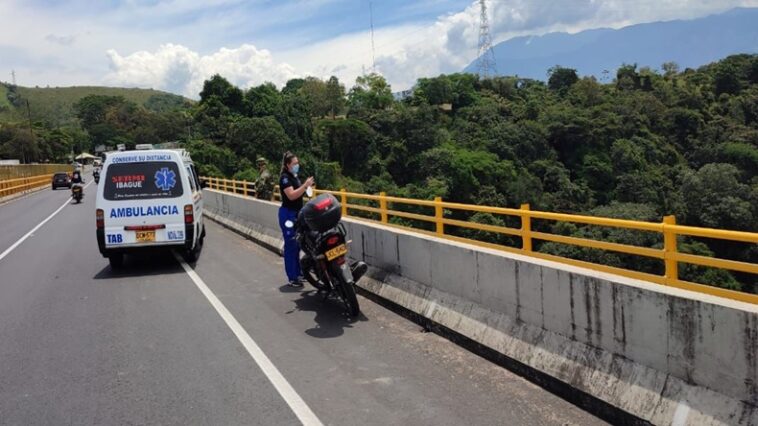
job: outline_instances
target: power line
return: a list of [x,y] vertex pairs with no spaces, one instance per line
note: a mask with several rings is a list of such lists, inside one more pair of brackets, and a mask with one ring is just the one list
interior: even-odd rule
[[494,53],[492,46],[492,41],[489,29],[486,1],[484,0],[479,0],[480,6],[480,24],[479,31],[478,52],[477,69],[480,76],[484,78],[489,78],[493,76],[497,73],[497,68]]

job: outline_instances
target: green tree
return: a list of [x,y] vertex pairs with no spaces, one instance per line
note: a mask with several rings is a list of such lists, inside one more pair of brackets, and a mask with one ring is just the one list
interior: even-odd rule
[[616,85],[617,89],[622,90],[636,90],[641,88],[641,80],[637,70],[637,64],[624,64],[617,70]]
[[315,141],[322,151],[326,153],[329,159],[337,162],[345,175],[351,177],[361,179],[368,179],[365,173],[365,165],[368,159],[374,136],[373,131],[366,123],[353,119],[344,120],[322,120],[317,124]]
[[449,103],[452,104],[454,97],[454,90],[452,81],[446,76],[442,75],[435,78],[422,78],[418,80],[417,88],[415,89],[414,96],[415,98],[424,100],[431,105],[437,105]]
[[725,62],[719,65],[714,76],[714,90],[717,95],[724,94],[735,94],[739,92],[741,88],[741,83],[736,66],[728,62]]
[[190,153],[193,159],[198,164],[198,173],[203,176],[223,177],[228,176],[232,176],[237,170],[237,165],[238,161],[236,156],[232,151],[227,148],[222,148],[217,146],[211,142],[200,140],[192,140],[184,146]]
[[320,79],[313,77],[308,77],[305,80],[299,92],[303,97],[306,103],[309,113],[309,118],[324,117],[330,112],[327,102],[327,85]]
[[150,111],[159,113],[177,111],[185,109],[189,106],[189,102],[180,96],[169,94],[159,94],[153,95],[145,102],[145,108]]
[[360,76],[356,79],[356,83],[348,94],[348,104],[351,109],[367,109],[378,110],[387,108],[393,103],[393,98],[390,85],[387,82],[384,77],[375,73]]
[[739,169],[730,164],[714,163],[705,165],[698,171],[685,176],[682,183],[681,192],[686,204],[686,214],[685,223],[697,226],[725,229],[744,230],[753,232],[758,231],[758,216],[756,210],[754,188],[740,182],[739,178],[740,174]]
[[671,61],[673,62],[666,62],[662,64],[661,68],[664,72],[664,76],[669,79],[675,76],[679,73],[679,65],[675,62]]
[[333,76],[326,82],[325,95],[326,107],[327,107],[332,118],[336,115],[341,114],[345,108],[346,103],[345,96],[345,87],[339,81],[337,77]]
[[74,110],[77,117],[80,121],[83,128],[88,129],[95,125],[105,123],[107,115],[113,108],[128,103],[123,97],[117,96],[87,95],[74,104]]
[[255,161],[257,157],[261,156],[272,159],[279,159],[286,150],[292,148],[291,142],[285,133],[281,125],[272,117],[255,117],[251,118],[241,118],[231,123],[229,132],[227,145],[238,155],[251,161]]
[[237,113],[243,113],[244,109],[244,96],[242,90],[233,85],[227,80],[218,74],[214,74],[210,79],[205,81],[202,89],[200,93],[200,103],[204,104],[212,100],[214,97],[231,111]]
[[579,78],[575,69],[562,67],[557,65],[548,70],[548,88],[553,91],[557,92],[562,95],[566,94],[573,85],[579,81]]
[[244,111],[247,116],[252,117],[276,116],[280,114],[282,100],[282,96],[276,88],[273,83],[267,83],[251,88],[244,94]]

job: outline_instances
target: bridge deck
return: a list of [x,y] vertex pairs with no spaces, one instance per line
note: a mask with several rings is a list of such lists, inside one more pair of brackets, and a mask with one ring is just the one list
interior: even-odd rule
[[[84,205],[67,205],[0,261],[0,424],[291,424],[299,421],[290,407],[180,264],[170,255],[127,258],[125,270],[115,274],[97,251],[94,236],[94,185],[87,187]],[[323,302],[307,286],[303,291],[285,288],[282,259],[213,223],[207,221],[208,239],[195,271],[323,424],[598,424],[602,422],[557,397],[431,333],[422,333],[417,326],[361,297],[364,314],[353,323],[341,316],[342,307],[334,301]],[[66,202],[68,192],[45,190],[0,206],[0,254],[5,251]]]

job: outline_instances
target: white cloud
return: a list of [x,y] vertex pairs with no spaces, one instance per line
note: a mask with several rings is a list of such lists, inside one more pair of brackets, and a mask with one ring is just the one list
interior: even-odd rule
[[223,48],[209,55],[201,55],[181,45],[167,44],[160,46],[155,52],[141,51],[122,57],[115,49],[108,50],[107,55],[110,61],[111,72],[104,78],[108,84],[155,88],[185,95],[196,99],[204,81],[215,74],[220,74],[236,85],[245,88],[268,81],[281,86],[288,80],[297,76],[293,68],[288,64],[275,62],[269,51],[246,44],[234,49]]

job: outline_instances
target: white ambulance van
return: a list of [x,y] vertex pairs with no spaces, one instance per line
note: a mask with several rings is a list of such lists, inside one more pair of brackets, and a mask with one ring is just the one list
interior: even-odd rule
[[204,236],[202,186],[193,163],[188,153],[183,150],[141,150],[109,153],[104,163],[97,191],[96,207],[97,241],[101,254],[108,259],[112,268],[121,267],[125,254],[157,248],[180,249],[189,262],[197,261],[203,246]]

